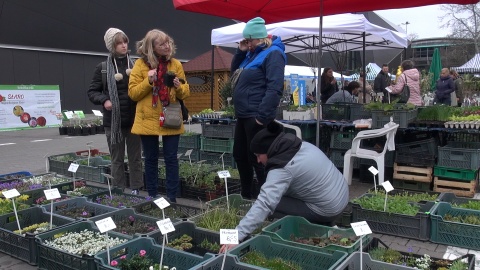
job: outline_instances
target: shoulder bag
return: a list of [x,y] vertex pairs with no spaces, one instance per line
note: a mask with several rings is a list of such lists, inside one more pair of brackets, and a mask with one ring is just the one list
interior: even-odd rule
[[163,107],[163,111],[160,117],[160,126],[165,128],[176,129],[180,129],[183,123],[182,110],[180,103],[170,103],[167,107]]
[[398,103],[407,103],[409,99],[410,95],[410,91],[409,87],[407,83],[407,77],[405,74],[405,83],[402,89],[402,91],[399,95],[399,98]]

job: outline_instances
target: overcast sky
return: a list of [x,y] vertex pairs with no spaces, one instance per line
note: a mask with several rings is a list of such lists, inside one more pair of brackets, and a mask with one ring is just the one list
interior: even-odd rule
[[450,33],[449,29],[440,28],[441,22],[438,17],[444,13],[440,9],[440,5],[432,5],[430,6],[391,10],[376,11],[376,13],[393,23],[400,26],[405,30],[405,22],[409,22],[407,30],[409,34],[415,33],[418,34],[418,39],[440,37],[444,37]]

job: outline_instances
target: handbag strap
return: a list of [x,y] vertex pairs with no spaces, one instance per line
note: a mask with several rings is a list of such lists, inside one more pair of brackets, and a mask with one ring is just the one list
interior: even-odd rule
[[405,75],[404,73],[405,77],[405,83],[408,87],[407,78],[406,73]]

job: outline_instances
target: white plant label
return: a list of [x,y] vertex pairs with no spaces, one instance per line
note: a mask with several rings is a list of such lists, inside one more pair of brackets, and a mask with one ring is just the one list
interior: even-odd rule
[[67,118],[68,119],[72,119],[73,117],[73,113],[74,115],[73,111],[68,111],[64,112],[64,113]]
[[8,199],[16,197],[21,195],[20,194],[17,189],[10,189],[12,190],[3,191],[2,193],[4,197]]
[[185,152],[185,156],[191,156],[191,155],[193,151],[193,149],[190,149]]
[[112,218],[111,217],[107,217],[107,218],[101,220],[95,221],[96,226],[98,227],[101,233],[103,233],[111,230],[116,228],[116,226]]
[[239,244],[238,235],[238,230],[234,229],[220,229],[220,243],[221,245],[228,244]]
[[76,173],[77,169],[78,171],[79,165],[80,164],[72,163],[71,163],[68,169],[68,171],[75,173]]
[[99,117],[103,116],[102,112],[99,110],[92,110],[92,112],[93,112],[95,116],[99,116]]
[[177,159],[180,159],[181,155],[182,156],[181,152],[180,154],[177,154]]
[[167,234],[167,233],[175,231],[175,229],[170,219],[171,218],[167,218],[167,219],[157,221],[157,225],[159,228],[162,234],[163,235]]
[[368,169],[373,175],[377,175],[379,171],[374,167],[372,166]]
[[361,222],[351,223],[351,226],[357,236],[367,235],[368,234],[372,234],[372,232],[366,221],[359,221]]
[[44,193],[47,200],[51,200],[59,198],[61,198],[61,196],[58,189],[57,188],[53,188],[53,189],[44,190]]
[[161,209],[163,209],[171,205],[170,204],[170,203],[162,197],[158,199],[153,202]]
[[217,173],[220,179],[221,178],[230,178],[231,176],[228,170],[223,170],[225,171],[218,171]]
[[390,182],[388,181],[386,181],[381,184],[384,188],[387,193],[393,190],[394,190],[394,188]]

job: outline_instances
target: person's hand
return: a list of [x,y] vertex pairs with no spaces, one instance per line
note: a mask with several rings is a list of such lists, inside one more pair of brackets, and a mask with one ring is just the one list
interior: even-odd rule
[[112,109],[112,104],[110,100],[106,100],[108,101],[105,101],[103,105],[106,110],[111,111]]
[[239,44],[238,48],[242,51],[244,51],[248,50],[248,43],[246,39],[243,39]]
[[228,250],[232,250],[233,248],[237,246],[237,244],[225,244],[227,245],[222,245],[222,247],[220,249],[219,253],[224,253]]
[[148,72],[148,77],[150,84],[153,84],[154,78],[156,75],[156,70],[154,69],[150,70]]
[[334,77],[331,83],[332,85],[335,84],[336,84],[336,79]]
[[179,88],[181,84],[179,78],[177,77],[175,77],[174,81],[173,79],[174,86],[175,88]]

